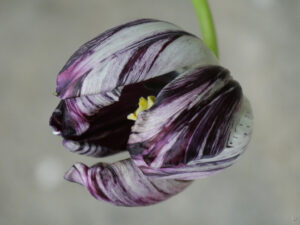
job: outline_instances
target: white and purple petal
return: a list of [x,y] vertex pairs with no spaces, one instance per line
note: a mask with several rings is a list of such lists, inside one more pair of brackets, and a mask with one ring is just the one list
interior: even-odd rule
[[144,175],[131,159],[128,159],[111,164],[99,163],[91,167],[88,167],[81,163],[75,164],[65,175],[65,179],[72,182],[78,183],[84,186],[96,199],[108,202],[118,206],[145,206],[154,204],[163,201],[180,192],[190,185],[192,181],[182,181],[169,179],[165,180],[150,178]]
[[63,143],[66,148],[73,152],[96,157],[101,157],[117,153],[126,149],[128,138],[134,122],[127,119],[127,115],[133,112],[136,108],[140,96],[157,95],[161,89],[178,75],[176,71],[167,74],[123,87],[118,87],[112,91],[95,95],[90,95],[73,98],[63,99],[56,108],[50,119],[50,124],[53,129],[55,134],[61,135],[64,139]]
[[[231,165],[234,161],[243,151],[248,142],[252,127],[251,112],[249,104],[246,104],[239,84],[231,78],[229,71],[219,66],[204,66],[193,68],[175,79],[163,88],[159,94],[155,103],[152,108],[140,114],[134,126],[128,142],[128,147],[132,157],[136,163],[144,173],[150,176],[157,177],[180,179],[184,179],[188,180],[203,177],[216,172]],[[248,123],[240,136],[240,131],[235,132],[240,120],[244,121],[247,114]]]
[[111,91],[117,87],[139,82],[174,71],[183,67],[190,66],[194,64],[218,64],[216,57],[200,39],[184,31],[175,25],[170,23],[151,19],[143,19],[130,22],[111,29],[103,33],[97,37],[83,45],[80,49],[76,51],[63,68],[57,78],[57,93],[62,99]]

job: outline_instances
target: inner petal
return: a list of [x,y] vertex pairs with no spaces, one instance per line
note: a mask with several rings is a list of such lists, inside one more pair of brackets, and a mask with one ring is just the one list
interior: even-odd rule
[[116,94],[111,102],[111,104],[104,103],[103,97],[109,94],[103,93],[100,99],[93,96],[84,96],[62,100],[54,112],[50,120],[50,124],[53,128],[55,133],[61,135],[64,139],[64,146],[76,153],[98,157],[109,155],[119,152],[126,149],[127,141],[133,125],[134,121],[128,120],[127,116],[137,108],[137,102],[141,96],[154,96],[158,94],[161,89],[178,75],[176,71],[141,82],[125,86],[118,95]]

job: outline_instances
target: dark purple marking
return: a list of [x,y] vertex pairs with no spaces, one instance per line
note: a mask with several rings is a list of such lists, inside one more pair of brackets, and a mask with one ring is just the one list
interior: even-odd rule
[[[179,74],[172,72],[164,75],[160,76],[137,83],[125,86],[121,93],[119,100],[111,105],[101,108],[99,110],[95,115],[89,116],[83,115],[79,112],[75,111],[69,112],[64,101],[69,101],[72,99],[62,100],[50,118],[50,126],[54,128],[54,130],[61,132],[61,136],[66,140],[76,141],[81,146],[76,151],[86,155],[89,151],[87,148],[86,152],[82,152],[83,147],[87,144],[103,147],[101,151],[97,156],[100,157],[117,153],[126,149],[128,138],[134,123],[133,121],[127,119],[127,115],[135,111],[138,105],[138,101],[141,96],[157,95],[161,89]],[[70,115],[70,113],[75,114],[73,113],[79,114],[83,121],[87,121],[89,125],[88,130],[81,134],[76,134],[76,127],[79,126],[80,121],[74,121]],[[76,110],[78,107],[72,107],[72,110]],[[75,100],[73,104],[77,104]]]
[[[225,85],[222,89],[217,92],[210,98],[206,104],[211,106],[206,109],[203,105],[199,105],[193,109],[195,113],[200,112],[195,120],[199,123],[194,131],[191,129],[190,133],[186,136],[192,135],[192,138],[188,147],[185,161],[186,163],[195,159],[200,151],[196,151],[200,143],[201,143],[207,138],[204,150],[202,154],[202,158],[207,157],[213,157],[218,154],[224,149],[230,134],[230,131],[233,125],[234,113],[237,112],[240,105],[242,94],[241,89],[238,83],[234,81],[230,81],[229,83]],[[202,116],[204,116],[204,112],[208,115],[204,121],[202,120]],[[219,133],[219,137],[215,138],[217,133]],[[227,91],[231,89],[233,91]],[[203,113],[200,111],[204,111]]]
[[158,52],[152,61],[150,67],[148,68],[148,72],[149,72],[159,56],[170,44],[180,37],[181,36],[175,36],[171,38],[169,38],[169,39],[161,48],[159,52]]
[[156,60],[161,52],[171,43],[180,37],[186,35],[193,36],[195,36],[191,34],[184,31],[168,31],[160,33],[159,33],[139,41],[115,53],[117,55],[129,50],[132,49],[136,48],[136,50],[125,65],[121,73],[120,74],[117,86],[122,86],[125,84],[128,77],[127,76],[134,66],[136,64],[140,63],[139,61],[144,55],[151,46],[152,45],[159,41],[166,39],[168,40],[162,47],[162,48],[154,58],[151,63],[149,70],[150,70]]
[[[199,95],[208,88],[211,89],[209,96],[205,96],[205,99],[199,99],[188,109],[190,102],[188,98],[186,104],[178,106],[182,109],[181,113],[176,116],[169,125],[163,126],[157,136],[141,143],[135,143],[129,145],[130,152],[133,156],[142,155],[145,162],[149,165],[154,161],[163,147],[170,141],[174,134],[180,133],[180,135],[168,151],[163,160],[162,168],[182,166],[194,160],[209,157],[213,157],[220,153],[226,146],[233,123],[234,115],[239,109],[242,98],[242,93],[241,88],[237,82],[230,79],[229,71],[219,66],[205,66],[197,69],[191,74],[178,78],[165,87],[160,93],[157,98],[155,104],[149,111],[160,110],[163,115],[163,107],[168,105],[173,101],[195,90],[199,90]],[[213,91],[216,84],[219,84],[223,81],[223,86],[217,90]],[[184,127],[186,130],[183,134]]]
[[60,101],[60,102],[55,110],[52,115],[50,119],[49,125],[56,131],[59,131],[63,137],[71,136],[76,134],[72,120],[69,113],[68,112],[66,106],[65,101]]
[[81,46],[70,58],[59,73],[59,74],[63,72],[69,68],[72,64],[84,55],[92,53],[93,49],[100,45],[101,43],[123,29],[142,24],[146,23],[155,22],[161,22],[161,21],[153,19],[141,19],[126,23],[110,29],[102,33],[96,37]]

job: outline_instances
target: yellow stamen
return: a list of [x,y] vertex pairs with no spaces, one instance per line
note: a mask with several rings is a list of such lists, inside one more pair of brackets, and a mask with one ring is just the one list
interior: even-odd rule
[[153,105],[156,99],[156,97],[154,96],[148,96],[146,100],[144,97],[142,97],[139,99],[139,105],[137,109],[134,113],[129,114],[127,117],[127,119],[131,120],[136,121],[140,112],[150,109]]

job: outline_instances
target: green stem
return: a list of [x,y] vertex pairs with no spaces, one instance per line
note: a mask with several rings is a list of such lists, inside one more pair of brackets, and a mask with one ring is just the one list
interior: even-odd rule
[[205,0],[193,0],[193,3],[198,16],[202,33],[204,43],[214,52],[217,57],[219,57],[217,39],[213,20],[210,8],[208,2]]

